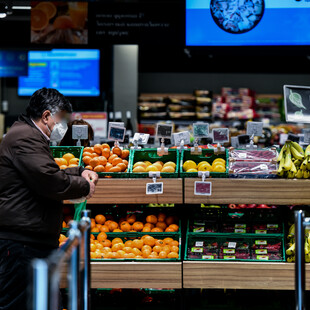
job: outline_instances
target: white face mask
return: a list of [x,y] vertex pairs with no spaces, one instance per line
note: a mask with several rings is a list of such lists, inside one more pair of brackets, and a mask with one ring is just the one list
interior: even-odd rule
[[[50,133],[50,141],[53,142],[58,142],[62,140],[66,133],[68,128],[67,123],[64,121],[63,121],[59,123],[54,122],[55,124],[52,131],[50,129],[47,124],[47,127]],[[53,119],[54,119],[53,115],[51,115]]]

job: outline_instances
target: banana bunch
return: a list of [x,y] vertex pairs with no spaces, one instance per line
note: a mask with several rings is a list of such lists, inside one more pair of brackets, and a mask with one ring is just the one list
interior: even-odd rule
[[[287,258],[287,262],[295,262],[295,242],[294,238],[295,232],[295,226],[296,225],[292,224],[289,229],[288,236],[287,236],[289,240],[288,247],[286,251]],[[310,262],[310,231],[306,229],[305,234],[306,234],[305,239],[304,252],[305,250],[305,262],[308,263]]]
[[280,177],[291,179],[295,178],[300,179],[306,179],[310,178],[310,146],[309,144],[304,152],[303,149],[297,142],[287,141],[281,150],[277,159],[278,165],[277,175]]

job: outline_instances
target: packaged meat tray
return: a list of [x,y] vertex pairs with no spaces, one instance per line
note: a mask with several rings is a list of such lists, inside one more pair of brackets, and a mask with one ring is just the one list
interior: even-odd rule
[[275,163],[267,162],[261,163],[263,162],[232,161],[229,164],[229,171],[230,177],[233,176],[241,177],[243,176],[262,177],[269,176],[276,177],[276,174],[277,166]]
[[212,239],[206,240],[197,239],[195,240],[190,240],[188,244],[187,255],[189,259],[218,259],[218,243],[216,239]]
[[232,240],[226,241],[221,245],[220,249],[219,258],[222,259],[238,259],[242,260],[245,259],[249,259],[251,258],[251,254],[249,241],[245,240],[240,241],[235,239],[230,239]]
[[282,249],[283,245],[281,240],[279,239],[267,239],[265,240],[255,240],[253,241],[252,250],[252,259],[257,260],[282,260],[283,258],[283,253]]
[[251,162],[259,162],[261,163],[266,162],[270,162],[276,159],[278,154],[276,150],[275,149],[255,150],[239,150],[231,149],[229,153],[229,157],[230,161],[239,161],[244,162],[242,161]]
[[278,234],[282,232],[282,226],[276,223],[271,223],[269,224],[254,224],[253,227],[253,233],[258,234]]

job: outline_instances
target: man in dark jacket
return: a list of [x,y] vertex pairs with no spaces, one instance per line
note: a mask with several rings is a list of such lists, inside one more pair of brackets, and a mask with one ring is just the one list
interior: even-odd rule
[[90,198],[93,194],[98,177],[96,173],[77,167],[60,170],[53,158],[49,147],[51,140],[61,139],[66,131],[66,121],[67,114],[72,112],[71,104],[65,97],[56,90],[43,88],[35,92],[31,98],[27,110],[27,115],[22,115],[13,125],[0,145],[0,310],[19,310],[26,309],[27,292],[26,288],[29,283],[29,268],[31,261],[35,258],[46,258],[52,250],[57,248],[62,225],[62,200],[85,197]]

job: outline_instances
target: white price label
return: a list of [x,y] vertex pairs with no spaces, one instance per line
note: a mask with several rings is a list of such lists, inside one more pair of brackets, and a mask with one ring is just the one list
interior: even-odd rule
[[193,126],[193,133],[194,137],[198,139],[208,137],[209,135],[209,124],[207,123],[194,123]]
[[288,134],[281,133],[280,136],[279,143],[280,145],[284,145],[288,139]]
[[245,153],[239,153],[239,157],[242,159],[246,159],[247,158],[247,154]]
[[86,125],[72,125],[72,139],[77,140],[84,140],[88,139],[88,126]]
[[155,182],[151,183],[147,183],[146,186],[146,193],[147,195],[158,194],[163,194],[163,182],[158,182],[154,183]]
[[195,246],[196,247],[203,247],[204,243],[203,241],[196,241]]
[[200,195],[211,196],[212,194],[212,184],[211,182],[207,182],[195,181],[194,190],[194,194],[196,195]]
[[168,124],[159,124],[158,122],[156,129],[156,136],[159,138],[167,138],[171,139],[172,133],[172,129],[173,129],[172,125]]
[[239,148],[239,141],[238,137],[231,137],[231,146],[235,148]]
[[263,122],[248,122],[247,125],[247,135],[252,136],[252,135],[261,137],[263,132]]
[[212,132],[213,142],[216,143],[222,143],[229,142],[229,129],[227,128],[215,128],[217,129],[213,129]]
[[306,144],[310,144],[310,129],[305,129],[303,130],[304,136],[304,143]]
[[110,140],[122,142],[124,141],[126,130],[126,128],[120,125],[124,123],[120,123],[110,122],[109,124],[108,139]]
[[237,243],[235,242],[229,242],[228,244],[228,248],[234,248],[235,250]]
[[183,140],[184,145],[185,144],[189,144],[190,142],[190,133],[187,131],[182,131],[184,132],[174,133],[173,136],[174,140],[174,144],[177,146],[180,146]]
[[134,139],[132,140],[138,144],[144,145],[147,144],[150,136],[149,134],[139,133],[135,133],[133,138]]

